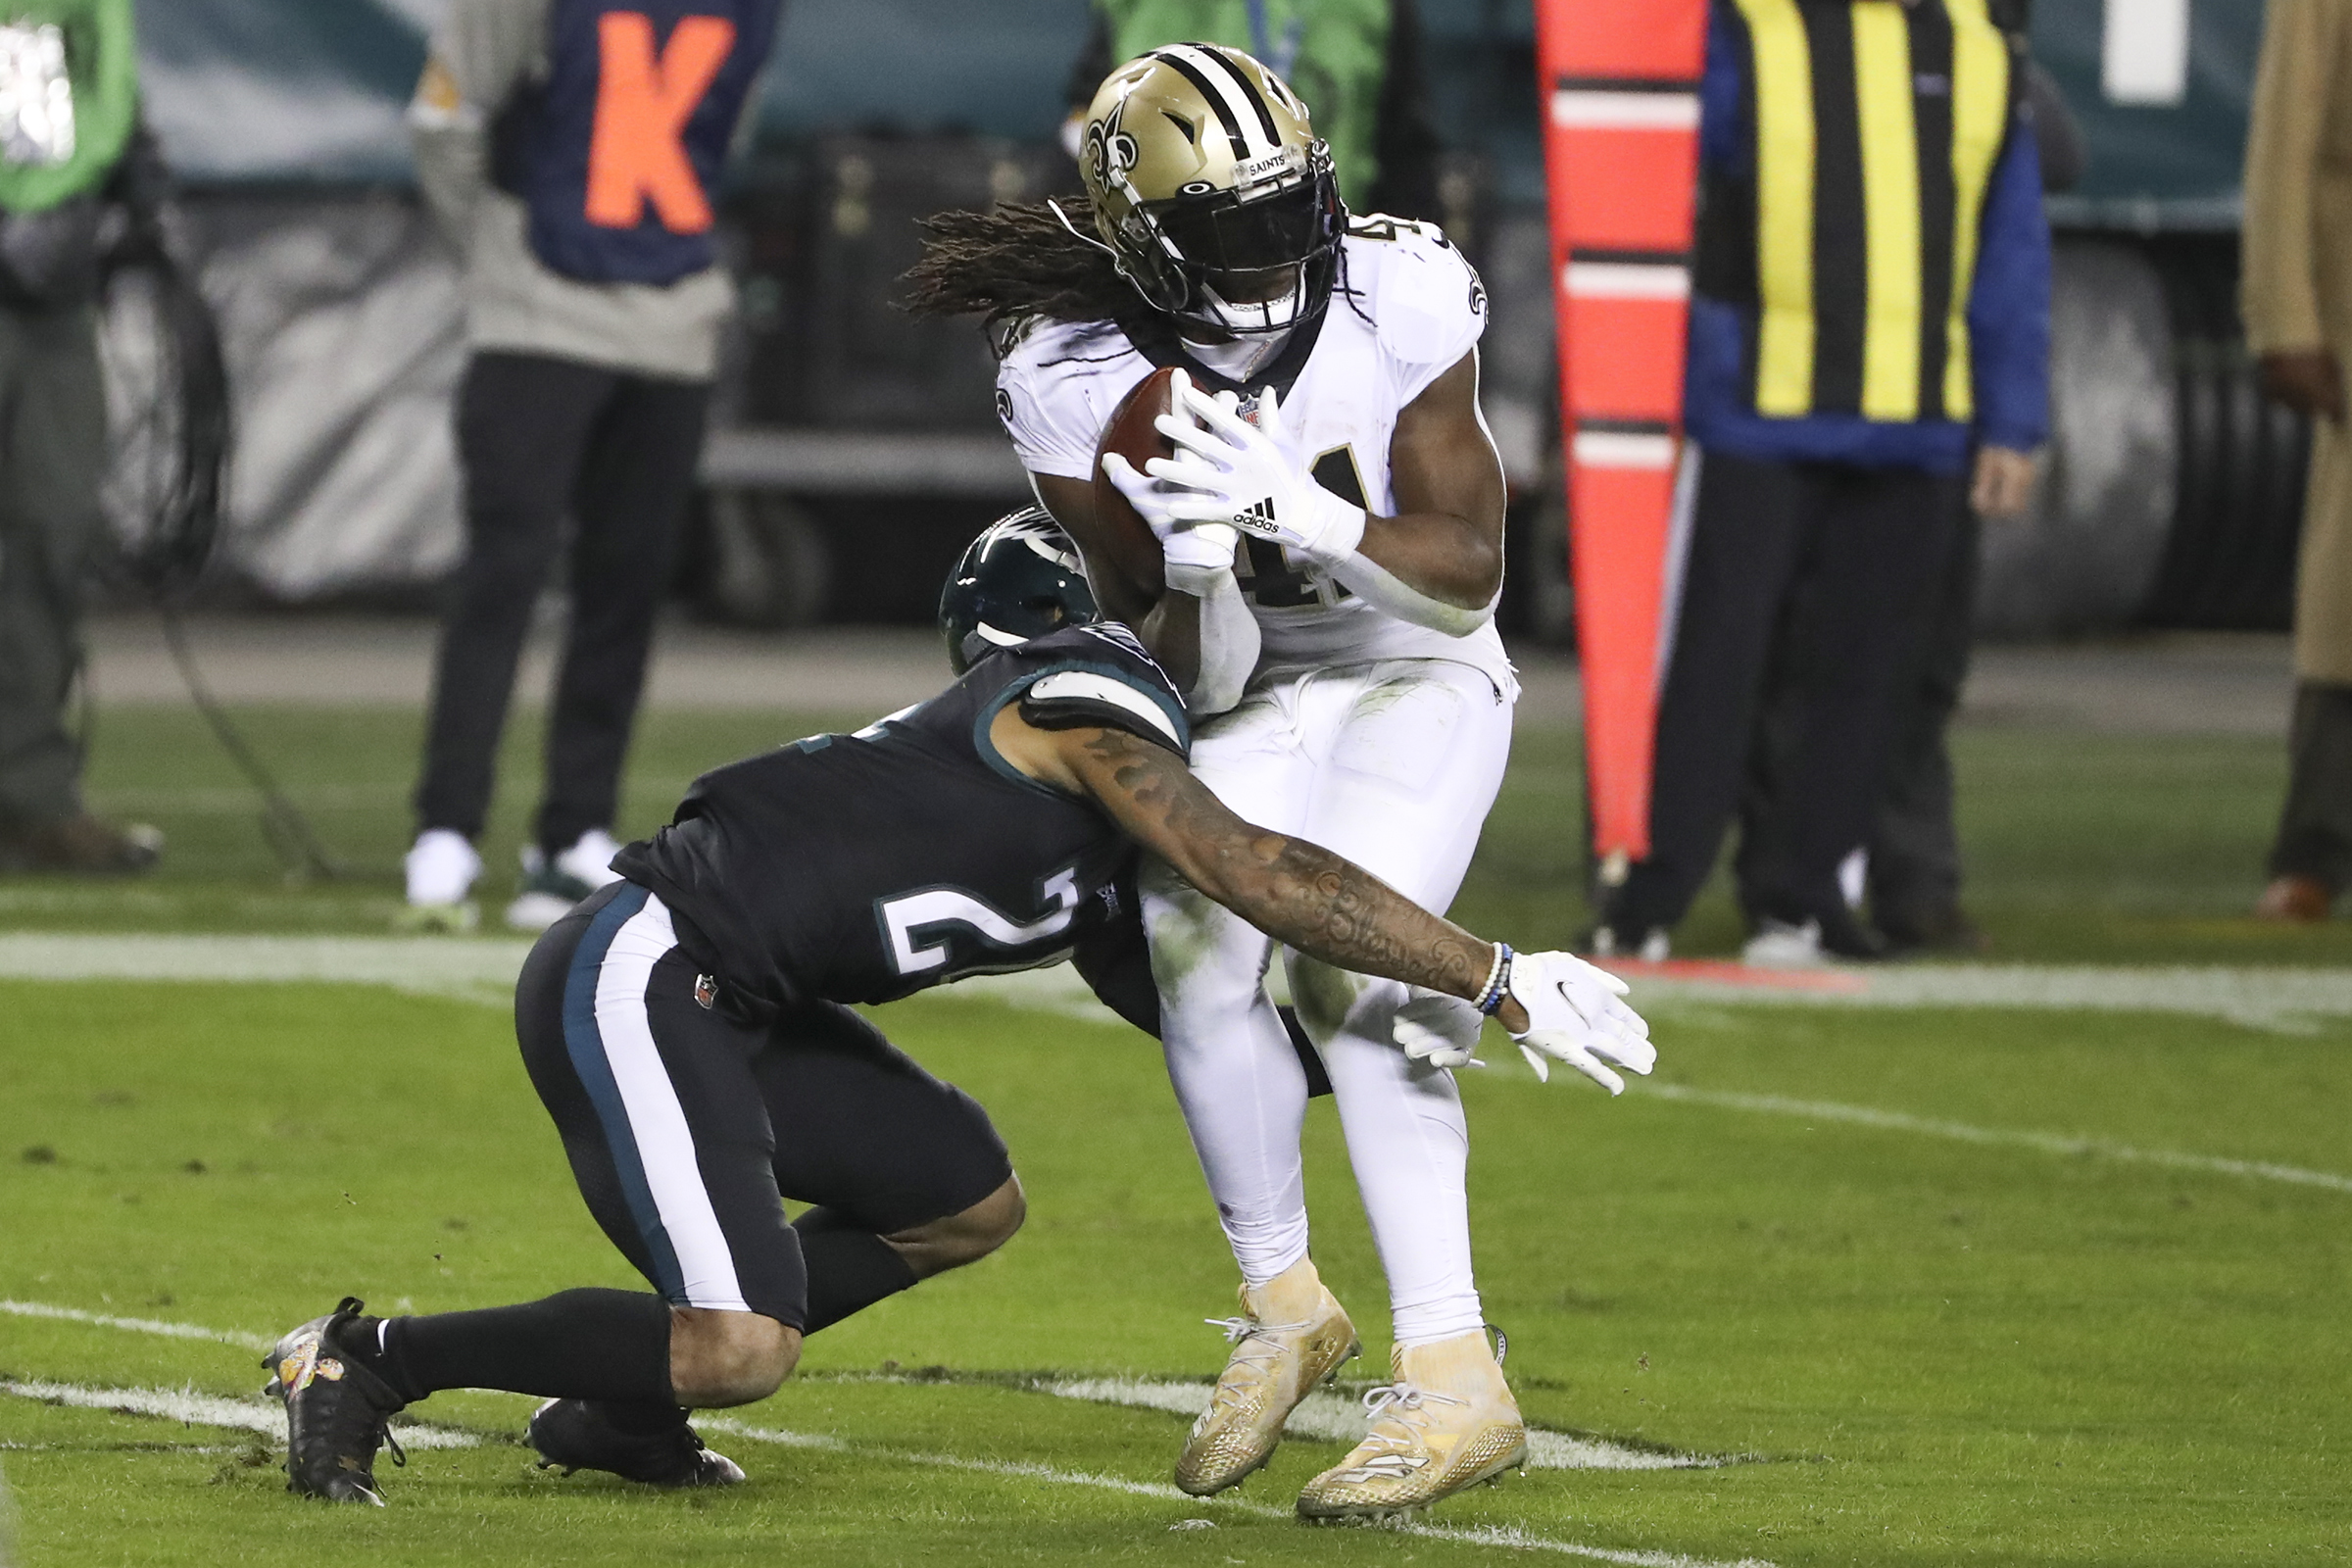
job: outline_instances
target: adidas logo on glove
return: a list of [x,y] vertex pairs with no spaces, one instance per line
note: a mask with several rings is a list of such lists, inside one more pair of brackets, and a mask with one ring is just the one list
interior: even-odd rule
[[1235,515],[1233,525],[1241,529],[1266,537],[1275,537],[1279,531],[1272,497],[1258,502]]

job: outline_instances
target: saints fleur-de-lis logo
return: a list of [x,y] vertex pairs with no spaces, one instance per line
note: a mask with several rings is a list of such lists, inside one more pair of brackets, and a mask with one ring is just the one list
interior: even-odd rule
[[1089,123],[1086,136],[1085,153],[1098,183],[1105,187],[1124,183],[1126,174],[1135,167],[1140,156],[1140,149],[1134,137],[1121,128],[1126,103],[1123,98],[1102,119]]

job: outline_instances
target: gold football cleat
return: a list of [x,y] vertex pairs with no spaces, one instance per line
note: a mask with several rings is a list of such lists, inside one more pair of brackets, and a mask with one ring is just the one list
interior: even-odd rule
[[1224,1329],[1235,1347],[1207,1407],[1193,1428],[1175,1468],[1175,1483],[1184,1493],[1202,1497],[1235,1486],[1267,1462],[1281,1439],[1284,1421],[1300,1400],[1361,1348],[1344,1308],[1323,1286],[1310,1260],[1302,1259],[1262,1288],[1242,1290],[1243,1316],[1208,1322]]
[[1407,1514],[1526,1462],[1526,1427],[1483,1330],[1427,1346],[1395,1348],[1392,1359],[1393,1382],[1366,1395],[1372,1431],[1339,1465],[1309,1481],[1297,1502],[1298,1515],[1309,1520],[1381,1519]]

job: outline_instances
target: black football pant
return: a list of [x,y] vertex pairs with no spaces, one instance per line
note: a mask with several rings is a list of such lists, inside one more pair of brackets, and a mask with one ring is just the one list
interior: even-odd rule
[[480,352],[469,363],[457,409],[468,547],[443,623],[423,769],[415,801],[420,829],[445,828],[478,838],[491,797],[496,757],[522,645],[569,522],[568,570],[571,610],[550,720],[545,790],[536,825],[537,842],[551,855],[614,821],[619,778],[644,679],[654,620],[703,443],[710,387],[520,354]]
[[[674,917],[646,888],[621,880],[590,896],[540,938],[517,980],[515,1025],[525,1066],[557,1129],[590,1214],[657,1294],[580,1288],[519,1305],[396,1319],[377,1358],[347,1343],[412,1401],[441,1389],[475,1387],[608,1402],[607,1417],[653,1431],[683,1420],[668,1383],[671,1306],[749,1311],[811,1334],[915,1283],[914,1271],[883,1238],[968,1210],[1012,1179],[1009,1154],[978,1102],[905,1056],[855,1009],[817,1001],[757,1023],[733,1015],[725,987],[680,943]],[[788,1223],[784,1199],[813,1204]]]
[[85,308],[47,312],[0,306],[0,839],[18,836],[80,811],[81,746],[69,725],[69,710],[79,660],[83,579],[104,533],[99,492],[108,465],[107,407],[92,312]]
[[1841,921],[1845,909],[1836,882],[1838,862],[1868,839],[1885,785],[1900,688],[1911,673],[1929,594],[1949,553],[1967,489],[1964,477],[1835,464],[1756,461],[1710,454],[1703,456],[1656,734],[1649,854],[1606,901],[1602,919],[1627,939],[1680,922],[1713,866],[1750,766],[1767,671],[1786,699],[1776,717],[1787,729],[1775,752],[1786,769],[1742,842],[1743,897],[1750,919]]
[[[1947,928],[1958,915],[1962,867],[1956,825],[1956,791],[1948,745],[1948,726],[1958,707],[1969,665],[1979,569],[1980,520],[1965,505],[1958,513],[1952,544],[1935,577],[1912,671],[1896,687],[1886,783],[1868,837],[1868,898],[1875,921],[1889,938],[1911,943]],[[1789,760],[1787,756],[1803,697],[1784,675],[1789,661],[1777,646],[1769,670],[1741,810],[1743,847],[1755,843]],[[1752,906],[1749,861],[1743,852],[1738,866],[1744,904]],[[1779,642],[1802,641],[1802,627],[1785,622]]]

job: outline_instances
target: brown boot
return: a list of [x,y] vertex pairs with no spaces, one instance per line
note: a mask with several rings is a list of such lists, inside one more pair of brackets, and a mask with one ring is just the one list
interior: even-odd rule
[[5,858],[17,868],[69,875],[97,876],[140,874],[152,868],[162,854],[165,839],[159,830],[146,824],[116,824],[85,812],[46,823],[15,838],[6,848]]
[[2286,923],[2317,923],[2328,919],[2333,895],[2327,885],[2316,878],[2300,875],[2284,875],[2276,878],[2266,887],[2252,911],[2258,919]]

